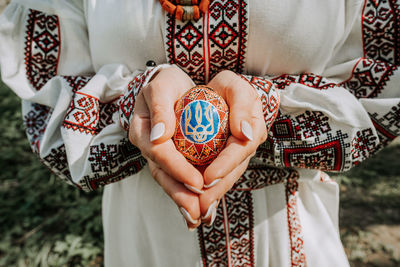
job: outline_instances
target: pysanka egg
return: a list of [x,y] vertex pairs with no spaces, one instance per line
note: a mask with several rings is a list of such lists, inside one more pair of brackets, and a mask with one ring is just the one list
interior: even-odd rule
[[186,157],[188,161],[195,165],[205,165],[211,163],[217,156],[225,146],[229,133],[229,123],[228,125],[229,113],[228,106],[222,97],[216,93],[213,89],[205,86],[196,86],[184,94],[176,103],[175,110],[177,120],[175,132],[173,138],[176,148]]

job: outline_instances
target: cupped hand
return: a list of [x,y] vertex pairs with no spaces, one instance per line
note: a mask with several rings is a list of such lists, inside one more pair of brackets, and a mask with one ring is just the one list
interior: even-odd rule
[[230,190],[246,169],[249,163],[250,159],[255,153],[258,146],[266,140],[267,136],[267,131],[264,119],[261,101],[255,89],[249,83],[233,72],[229,71],[222,71],[211,80],[208,85],[224,98],[230,108],[229,123],[231,134],[227,141],[226,147],[221,152],[215,160],[205,169],[203,177],[204,181],[205,193],[199,196],[202,219],[206,224],[210,224],[214,218],[218,202],[226,192]]
[[183,71],[176,67],[169,67],[159,71],[147,85],[141,90],[136,99],[134,114],[130,124],[129,135],[130,141],[141,150],[142,154],[148,161],[151,174],[176,204],[187,222],[189,229],[193,229],[201,223],[198,193],[202,193],[203,183],[203,176],[195,167],[188,162],[181,153],[177,151],[171,138],[174,134],[176,123],[176,119],[174,109],[174,105],[179,98],[188,90],[194,86],[193,81]]

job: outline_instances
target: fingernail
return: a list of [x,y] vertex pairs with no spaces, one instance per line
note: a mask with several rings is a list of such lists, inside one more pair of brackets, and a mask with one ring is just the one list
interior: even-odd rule
[[208,185],[204,185],[204,188],[207,188],[205,189],[213,187],[214,185],[218,183],[221,179],[217,178],[219,179],[216,179]]
[[206,225],[208,226],[212,226],[212,225],[216,218],[217,213],[217,209],[215,208],[212,213],[212,216],[210,222]]
[[246,121],[244,119],[241,123],[241,130],[242,132],[250,142],[251,141],[253,140],[253,133],[251,125]]
[[181,207],[179,209],[181,213],[186,220],[187,221],[194,225],[198,223],[198,220],[194,220],[185,208]]
[[204,192],[205,191],[196,188],[185,183],[184,182],[184,186],[191,191],[198,194],[203,194]]
[[182,219],[188,230],[188,231],[193,232],[196,230],[196,227],[190,227],[187,221],[183,216]]
[[202,217],[203,220],[207,220],[211,215],[212,217],[212,214],[216,208],[217,204],[217,200],[215,200],[209,207],[206,214]]
[[151,131],[150,138],[150,142],[152,142],[158,139],[164,134],[165,130],[165,124],[161,122],[153,126],[152,130]]
[[196,228],[188,227],[188,230],[191,232],[193,232],[198,228],[194,227]]

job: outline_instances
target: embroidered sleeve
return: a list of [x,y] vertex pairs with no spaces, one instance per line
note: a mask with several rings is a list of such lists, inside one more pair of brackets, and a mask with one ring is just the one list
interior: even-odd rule
[[279,96],[277,92],[271,82],[267,79],[263,77],[252,76],[248,75],[239,75],[247,81],[256,89],[262,103],[263,112],[265,121],[266,122],[267,130],[270,130],[271,127],[278,114],[279,104]]
[[[311,168],[329,171],[345,171],[374,154],[400,135],[400,71],[399,67],[400,57],[398,28],[400,24],[399,1],[382,1],[364,0],[360,17],[355,19],[350,32],[342,47],[333,58],[331,66],[321,76],[312,74],[290,75],[282,75],[270,78],[280,94],[280,112],[269,133],[269,138],[257,151],[257,160],[281,167]],[[360,57],[341,62],[336,59],[349,54],[349,48],[355,54],[360,51]]]
[[[120,180],[139,171],[146,163],[139,150],[128,141],[127,131],[137,93],[149,80],[156,69],[132,72],[122,64],[105,65],[94,74],[89,54],[87,31],[83,14],[71,16],[67,12],[76,12],[76,7],[71,11],[74,4],[64,1],[58,5],[65,5],[62,13],[51,7],[40,6],[44,9],[40,11],[12,2],[0,18],[0,62],[3,80],[22,100],[22,109],[27,135],[33,150],[47,167],[65,181],[87,191],[96,189],[100,186]],[[66,40],[76,40],[70,47]],[[59,75],[60,70],[71,75]],[[73,31],[64,29],[64,27],[74,27]],[[24,47],[24,52],[20,51],[18,47]],[[71,58],[75,64],[71,66]],[[59,57],[63,57],[62,64]]]

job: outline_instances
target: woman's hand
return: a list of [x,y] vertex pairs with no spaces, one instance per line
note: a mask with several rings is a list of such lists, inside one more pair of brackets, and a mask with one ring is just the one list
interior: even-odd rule
[[224,98],[230,109],[230,115],[229,120],[231,135],[228,139],[226,147],[221,152],[218,156],[204,171],[204,185],[206,189],[204,194],[200,195],[200,207],[203,218],[203,222],[210,224],[214,218],[218,202],[226,192],[230,190],[234,184],[241,176],[248,166],[250,159],[255,153],[258,146],[266,140],[267,136],[267,131],[264,119],[261,101],[255,89],[249,83],[233,72],[229,71],[222,71],[211,80],[208,85]]
[[187,162],[183,155],[177,151],[171,138],[175,132],[176,120],[174,106],[177,100],[188,90],[194,86],[193,81],[181,69],[174,67],[160,70],[147,86],[143,88],[136,98],[134,113],[130,126],[129,135],[130,141],[141,150],[142,154],[148,161],[150,170],[152,175],[176,204],[187,222],[189,229],[193,229],[201,224],[199,200],[197,193],[202,193],[203,183],[203,176],[194,166]]

